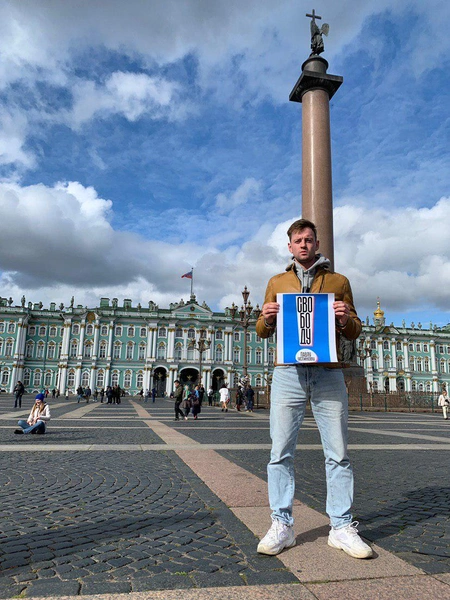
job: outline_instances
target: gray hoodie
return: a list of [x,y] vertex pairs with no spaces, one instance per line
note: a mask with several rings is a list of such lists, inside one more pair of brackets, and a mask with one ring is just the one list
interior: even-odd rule
[[316,262],[308,269],[304,269],[294,258],[294,265],[297,276],[299,279],[302,286],[302,292],[307,294],[310,290],[316,271],[319,266],[324,269],[329,270],[331,265],[330,260],[320,254],[316,254]]

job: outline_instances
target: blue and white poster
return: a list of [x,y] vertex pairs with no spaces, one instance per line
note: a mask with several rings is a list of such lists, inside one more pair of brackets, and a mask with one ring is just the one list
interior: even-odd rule
[[314,363],[324,363],[337,362],[335,330],[335,314],[333,308],[334,294],[307,294],[286,293],[277,295],[277,301],[280,305],[280,311],[277,317],[277,364]]

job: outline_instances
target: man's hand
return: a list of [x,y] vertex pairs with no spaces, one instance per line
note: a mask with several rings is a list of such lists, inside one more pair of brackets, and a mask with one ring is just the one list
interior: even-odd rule
[[335,316],[339,324],[343,327],[346,325],[349,318],[350,312],[350,308],[345,302],[341,301],[336,301],[333,303],[333,307],[335,314]]
[[280,309],[280,305],[276,302],[270,302],[265,304],[264,303],[262,310],[262,314],[266,322],[271,325],[275,323],[277,315]]

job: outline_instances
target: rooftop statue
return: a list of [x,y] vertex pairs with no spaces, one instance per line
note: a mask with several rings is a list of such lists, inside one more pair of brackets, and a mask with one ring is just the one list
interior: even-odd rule
[[316,23],[316,19],[321,19],[321,17],[315,14],[315,10],[313,9],[311,14],[305,14],[312,19],[310,26],[311,34],[311,49],[312,51],[310,56],[319,55],[324,52],[324,48],[323,35],[328,36],[329,30],[329,25],[325,22],[320,29]]

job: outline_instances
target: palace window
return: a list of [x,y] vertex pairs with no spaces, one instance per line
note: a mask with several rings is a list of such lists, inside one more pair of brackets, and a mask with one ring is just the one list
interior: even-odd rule
[[6,386],[9,382],[10,372],[8,368],[7,368],[2,371],[2,385]]
[[126,349],[126,358],[129,360],[133,359],[134,347],[133,343],[128,343]]
[[259,342],[257,343],[261,342],[261,339],[259,335],[256,335],[256,342]]
[[234,341],[235,341],[239,342],[240,340],[240,332],[236,332],[238,331],[234,332]]
[[60,359],[62,351],[62,343],[59,343],[58,345],[58,349],[57,358]]
[[34,343],[32,342],[28,342],[26,345],[26,355],[25,353],[26,358],[31,358],[33,357]]
[[423,383],[419,383],[418,387],[418,391],[421,392],[425,391],[424,390],[424,386]]
[[424,370],[428,372],[430,371],[429,359],[430,358],[426,357],[424,359]]
[[138,358],[140,360],[144,360],[145,358],[146,346],[145,344],[141,344],[139,347],[139,351]]
[[240,349],[238,348],[234,348],[233,351],[233,360],[235,363],[239,363],[240,361]]
[[80,327],[79,324],[73,324],[72,329],[72,334],[74,335],[78,335],[80,331]]
[[92,324],[88,324],[86,327],[86,335],[90,336],[93,335],[94,331],[93,325]]
[[255,381],[256,388],[257,387],[262,387],[262,379],[261,375],[257,375]]
[[39,343],[37,347],[37,353],[36,357],[39,359],[42,359],[44,355],[44,345],[43,343]]
[[251,342],[251,332],[247,332],[246,335],[247,342]]
[[274,363],[274,351],[271,347],[268,351],[268,363],[269,365],[273,365]]
[[428,345],[426,344],[424,344],[423,348],[424,352],[428,352]]
[[145,327],[141,327],[140,330],[140,337],[144,337],[144,339],[147,335],[147,329]]
[[104,387],[104,372],[103,370],[99,370],[97,374],[97,387],[101,387],[100,388]]
[[13,340],[9,339],[6,341],[5,348],[5,356],[10,357],[8,356],[12,356],[13,350]]
[[115,370],[112,374],[111,379],[111,385],[113,386],[117,386],[119,382],[119,373],[116,371]]
[[412,385],[411,387],[413,392],[417,391],[417,385],[415,381],[412,381]]
[[56,326],[52,326],[49,333],[50,337],[56,337],[57,333],[57,329]]
[[40,370],[36,370],[34,373],[33,384],[33,386],[38,387],[40,387],[41,383],[41,372]]
[[100,332],[102,336],[107,336],[108,334],[108,327],[107,325],[103,325],[101,328]]
[[191,345],[190,344],[187,348],[187,360],[193,360],[194,358],[194,347]]
[[8,333],[14,333],[15,331],[15,323],[11,323],[11,321],[8,325]]
[[402,370],[403,368],[403,358],[402,356],[398,356],[397,359],[397,366],[398,370]]
[[442,355],[444,352],[444,347],[445,346],[441,345],[439,347],[439,351]]
[[92,343],[88,342],[84,344],[84,358],[91,358],[92,356]]
[[440,369],[441,373],[445,373],[446,371],[445,366],[446,368],[446,363],[444,359],[441,359],[440,362]]
[[24,371],[23,384],[25,388],[29,386],[30,384],[30,380],[31,374],[29,369],[27,369]]
[[115,329],[115,336],[122,336],[122,326],[116,326]]
[[402,349],[402,344],[401,342],[397,342],[396,345],[396,349],[399,351],[403,350]]
[[120,343],[116,343],[114,346],[113,353],[113,358],[117,360],[118,359],[120,359],[121,351],[121,345]]
[[247,364],[251,363],[251,349],[247,349],[246,354],[246,358]]
[[215,362],[219,362],[219,363],[223,361],[223,349],[221,345],[218,345],[215,350]]
[[75,372],[72,370],[71,369],[68,373],[68,378],[67,383],[68,387],[73,387],[75,383]]
[[176,343],[174,355],[175,360],[180,361],[182,360],[182,346],[179,342],[177,345]]
[[273,333],[270,337],[269,335],[268,341],[272,343],[274,342],[274,336]]
[[421,347],[419,343],[417,343],[416,346],[416,351],[419,352],[421,351]]
[[389,343],[388,341],[384,341],[383,344],[383,349],[385,350],[389,350]]
[[200,339],[206,339],[207,333],[205,329],[202,329],[200,332]]
[[450,346],[447,346],[447,353],[450,354]]
[[177,327],[175,332],[175,336],[176,338],[180,338],[183,337],[183,331],[181,327]]
[[431,384],[432,383],[428,382],[426,384],[426,392],[431,392]]
[[84,371],[82,374],[81,382],[81,386],[84,388],[88,386],[89,384],[89,373],[88,371]]
[[4,322],[0,322],[0,333],[4,333],[5,331],[5,324]]
[[50,343],[52,344],[49,344],[47,354],[48,359],[50,360],[54,359],[55,355],[55,347],[56,347],[54,343]]
[[414,346],[411,342],[408,346],[410,351],[414,351]]
[[128,326],[128,337],[134,337],[135,333],[135,331],[134,326],[130,326],[129,328]]
[[410,370],[415,370],[415,364],[414,359],[415,358],[411,357],[409,359]]
[[215,339],[218,340],[223,340],[223,331],[221,330],[217,330],[215,333]]
[[106,358],[107,346],[106,342],[102,342],[99,347],[99,358],[104,359]]
[[422,371],[422,362],[421,358],[418,358],[417,361],[417,371]]
[[142,388],[143,386],[143,374],[140,370],[137,374],[136,381],[136,385],[138,388]]
[[36,327],[34,326],[30,326],[29,330],[29,334],[30,336],[34,336],[36,333]]
[[193,328],[189,328],[191,329],[188,329],[188,333],[187,337],[190,339],[195,339],[195,330]]
[[165,327],[161,327],[160,326],[158,335],[163,338],[167,337],[167,331]]
[[45,374],[44,379],[44,386],[47,387],[51,386],[52,376],[52,375],[51,371],[47,371]]
[[40,326],[39,329],[39,336],[42,337],[46,335],[46,327],[44,326]]
[[128,388],[131,387],[131,383],[132,377],[131,371],[126,371],[124,377],[124,387]]
[[256,364],[262,364],[262,351],[261,349],[257,349],[256,352]]
[[161,342],[158,347],[157,354],[157,359],[160,360],[164,360],[166,357],[166,348],[165,344]]

